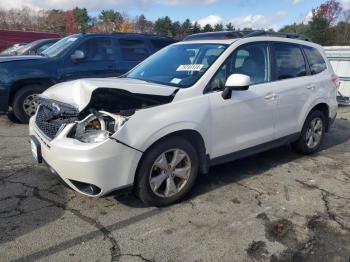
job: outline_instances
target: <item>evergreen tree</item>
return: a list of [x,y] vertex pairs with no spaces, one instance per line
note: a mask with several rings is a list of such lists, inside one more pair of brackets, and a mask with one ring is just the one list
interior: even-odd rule
[[159,18],[155,21],[154,28],[156,33],[158,34],[171,36],[172,32],[172,25],[173,25],[172,21],[169,16],[164,16],[166,17]]
[[226,30],[229,31],[234,31],[235,30],[234,26],[231,22],[227,24],[226,25]]
[[214,27],[214,31],[224,31],[224,26],[221,24],[216,24]]
[[201,27],[196,21],[193,25],[192,32],[194,34],[202,32],[201,31]]
[[203,30],[201,31],[206,32],[213,32],[214,29],[213,28],[210,24],[206,24],[203,28]]
[[76,23],[77,23],[78,27],[80,32],[86,32],[89,27],[90,16],[89,18],[89,16],[86,8],[82,8],[76,7],[73,11]]

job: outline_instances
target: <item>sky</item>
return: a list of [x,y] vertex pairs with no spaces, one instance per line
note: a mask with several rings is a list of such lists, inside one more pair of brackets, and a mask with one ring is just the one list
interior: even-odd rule
[[[167,15],[173,20],[183,21],[188,17],[192,22],[197,21],[203,26],[208,23],[211,24],[232,22],[238,28],[251,27],[255,29],[267,29],[271,28],[278,29],[285,25],[295,22],[307,21],[310,16],[310,11],[325,1],[321,0],[105,0],[101,1],[95,0],[0,0],[0,8],[6,9],[27,6],[38,9],[71,9],[77,6],[87,8],[90,14],[97,15],[102,9],[113,9],[126,13],[131,17],[144,14],[146,18],[153,21],[160,17]],[[340,0],[345,9],[350,9],[350,0]]]

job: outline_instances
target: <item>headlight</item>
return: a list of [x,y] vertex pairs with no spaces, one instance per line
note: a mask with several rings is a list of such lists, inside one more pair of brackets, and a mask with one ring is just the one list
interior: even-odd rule
[[90,115],[80,122],[76,126],[74,138],[82,142],[87,143],[97,143],[102,142],[107,139],[113,134],[121,128],[129,118],[124,116],[111,114],[107,112],[101,111]]
[[87,143],[97,143],[102,142],[108,138],[109,136],[109,132],[104,130],[89,130],[76,136],[76,140],[77,139],[82,142]]

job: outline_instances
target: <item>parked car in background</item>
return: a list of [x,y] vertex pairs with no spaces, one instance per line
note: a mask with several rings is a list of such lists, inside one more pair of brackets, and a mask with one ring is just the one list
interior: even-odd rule
[[66,37],[62,39],[41,53],[41,56],[17,56],[0,58],[0,111],[5,112],[12,106],[14,114],[22,123],[27,123],[30,116],[34,115],[38,103],[38,99],[37,95],[41,93],[49,87],[57,83],[74,79],[96,77],[113,77],[122,75],[131,69],[146,58],[160,49],[176,41],[168,37],[162,36],[128,33],[113,33],[111,34],[79,34]]
[[311,42],[297,35],[257,31],[244,35],[239,32],[207,33],[188,37],[185,41],[171,45],[160,51],[120,78],[98,79],[84,79],[58,84],[45,91],[40,97],[40,105],[36,115],[31,118],[29,126],[33,156],[39,162],[44,162],[73,189],[88,196],[101,196],[115,190],[133,189],[144,203],[159,206],[168,205],[180,200],[192,189],[198,173],[207,173],[210,167],[290,143],[298,153],[311,154],[318,151],[337,113],[336,95],[339,81],[321,46]]
[[56,33],[40,32],[27,31],[13,30],[4,30],[0,29],[0,51],[2,51],[9,47],[15,45],[13,44],[22,43],[27,44],[37,40],[43,39],[56,38],[60,38],[60,35]]
[[0,51],[0,56],[8,56],[15,55],[17,51],[18,50],[27,44],[23,43],[18,43],[16,44],[15,44],[7,48],[1,52]]
[[14,55],[39,55],[45,50],[51,46],[59,40],[60,39],[57,38],[53,39],[45,39],[37,40],[33,42],[21,47],[14,52]]

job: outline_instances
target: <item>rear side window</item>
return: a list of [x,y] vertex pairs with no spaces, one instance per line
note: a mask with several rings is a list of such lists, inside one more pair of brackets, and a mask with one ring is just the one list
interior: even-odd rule
[[326,70],[327,66],[325,61],[317,49],[310,47],[303,46],[304,50],[310,66],[311,74],[314,75],[320,73],[325,70]]
[[153,45],[156,50],[159,50],[169,45],[170,44],[171,44],[170,42],[158,40],[151,40],[152,45]]
[[304,58],[301,50],[298,46],[294,45],[287,44],[281,43],[275,43],[274,45],[275,63],[276,61],[275,68],[275,72],[277,80],[289,79],[304,76],[306,76],[306,66]]
[[124,61],[141,61],[148,57],[150,55],[144,41],[138,40],[120,39],[119,42],[121,50],[122,57]]

